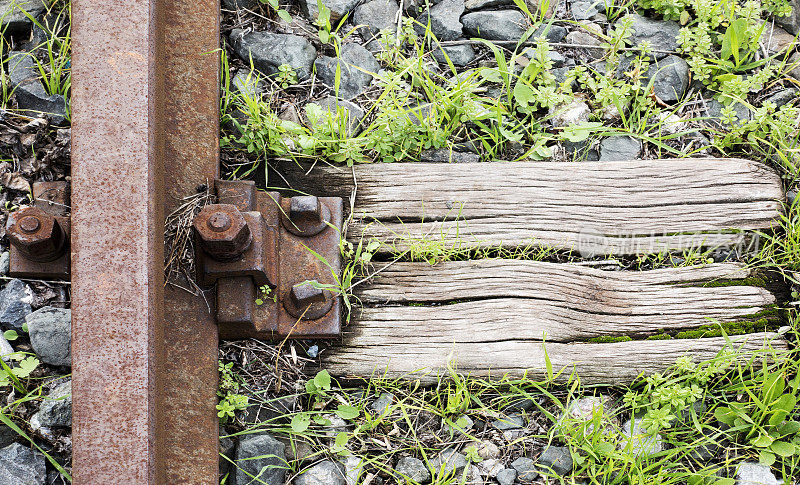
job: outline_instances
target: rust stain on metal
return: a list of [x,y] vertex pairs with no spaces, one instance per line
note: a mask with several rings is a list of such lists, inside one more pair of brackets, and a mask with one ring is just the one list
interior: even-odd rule
[[163,298],[163,221],[155,195],[161,191],[161,170],[156,148],[156,32],[158,28],[154,1],[74,0],[72,4],[73,51],[72,56],[72,255],[72,269],[73,475],[75,484],[165,484],[159,426],[156,420],[158,377],[155,364],[163,340],[161,314]]
[[[211,183],[219,176],[219,15],[220,9],[219,0],[162,0],[164,26],[159,42],[163,73],[164,104],[163,119],[165,169],[164,204],[167,214],[179,205],[182,198],[195,192],[199,185]],[[164,325],[168,327],[169,338],[164,342],[166,359],[162,370],[169,379],[164,384],[160,411],[164,433],[165,484],[218,484],[218,421],[216,410],[218,332],[212,307],[210,312],[204,299],[170,286],[165,289],[165,312]]]
[[[68,248],[70,233],[70,221],[67,215],[69,206],[69,187],[66,181],[53,181],[49,182],[35,182],[33,186],[34,206],[12,214],[8,221],[7,230],[11,243],[9,272],[11,276],[40,279],[50,279],[67,280],[70,276],[70,255]],[[23,223],[17,226],[16,221]]]
[[215,179],[218,174],[219,0],[140,0],[128,3],[115,0],[74,0],[73,5],[73,247],[73,433],[73,474],[76,484],[217,484],[218,458],[218,424],[215,412],[217,377],[217,331],[203,299],[170,287],[164,288],[163,268],[164,216],[199,185]]
[[[221,265],[216,270],[220,277],[217,289],[218,315],[220,337],[227,339],[256,338],[269,340],[290,337],[336,338],[341,331],[341,300],[329,290],[317,291],[302,284],[308,281],[316,281],[324,285],[335,285],[335,279],[332,272],[340,273],[339,233],[342,223],[343,201],[339,198],[318,198],[314,197],[282,198],[275,192],[259,192],[253,195],[254,189],[244,185],[237,187],[240,182],[219,182],[217,190],[221,202],[225,193],[225,202],[247,210],[257,209],[266,227],[276,235],[275,255],[268,257],[268,267],[274,276],[270,277],[271,297],[265,297],[261,305],[253,306],[250,301],[245,301],[253,291],[254,283],[232,277],[245,275],[240,269],[227,263],[214,263]],[[205,268],[208,279],[208,261],[198,264],[198,269]],[[319,260],[311,251],[320,255],[325,261]],[[230,272],[223,276],[223,268],[227,268]],[[320,221],[326,221],[321,228]]]

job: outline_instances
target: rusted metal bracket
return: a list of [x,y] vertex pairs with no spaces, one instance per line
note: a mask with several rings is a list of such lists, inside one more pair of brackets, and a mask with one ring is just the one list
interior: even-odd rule
[[194,221],[197,246],[197,281],[203,285],[217,284],[216,315],[222,339],[252,338],[275,339],[290,337],[334,338],[341,334],[341,298],[335,289],[341,268],[340,239],[342,223],[343,202],[341,198],[305,196],[283,198],[276,192],[259,192],[252,181],[231,181],[217,180],[215,186],[219,203],[204,207]]
[[49,182],[34,182],[33,189],[34,205],[11,213],[7,222],[6,231],[11,243],[9,272],[11,276],[27,278],[68,280],[70,276],[70,255],[69,246],[70,234],[69,203],[70,199],[68,183],[64,181],[53,181]]

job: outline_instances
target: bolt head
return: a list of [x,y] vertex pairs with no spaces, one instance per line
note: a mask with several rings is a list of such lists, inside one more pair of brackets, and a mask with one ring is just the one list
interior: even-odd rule
[[31,260],[41,262],[51,261],[58,258],[63,252],[66,237],[55,217],[36,207],[28,207],[9,214],[6,229],[10,242],[24,255]]
[[294,305],[299,308],[304,309],[311,304],[324,302],[326,298],[323,289],[313,286],[318,282],[314,281],[312,282],[304,282],[299,284],[293,285],[290,291],[290,297]]
[[289,216],[292,221],[298,223],[315,223],[320,221],[322,210],[320,200],[315,196],[295,196],[290,199],[290,211]]
[[213,204],[204,207],[194,219],[193,224],[201,245],[211,257],[220,260],[232,260],[237,258],[248,249],[252,241],[252,235],[243,215],[236,206],[229,204]]

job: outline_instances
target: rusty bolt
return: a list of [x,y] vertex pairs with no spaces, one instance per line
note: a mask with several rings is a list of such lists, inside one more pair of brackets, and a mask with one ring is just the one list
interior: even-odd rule
[[7,224],[7,233],[12,245],[24,255],[27,259],[38,262],[48,262],[57,259],[64,254],[66,239],[65,232],[55,217],[36,207],[29,207],[10,214]]
[[251,246],[252,238],[250,230],[243,215],[236,206],[229,204],[213,204],[204,207],[194,219],[193,224],[201,245],[211,257],[220,261],[227,261],[234,260],[242,255]]
[[307,320],[317,319],[325,315],[331,308],[333,301],[330,291],[318,287],[319,283],[315,281],[307,281],[293,285],[288,293],[288,298],[285,299],[284,306],[289,314],[295,317],[301,317]]
[[327,227],[331,217],[329,208],[317,197],[313,196],[296,196],[290,198],[287,205],[284,209],[288,209],[288,217],[284,217],[284,226],[292,233],[299,236],[310,237],[322,232]]

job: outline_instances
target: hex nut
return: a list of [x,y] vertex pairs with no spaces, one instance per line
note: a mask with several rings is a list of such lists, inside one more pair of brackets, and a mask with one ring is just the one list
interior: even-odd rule
[[331,213],[329,208],[323,203],[321,199],[315,196],[295,196],[288,199],[281,199],[281,206],[284,213],[282,217],[282,221],[285,228],[290,232],[295,235],[303,237],[310,237],[318,234],[327,228],[331,218]]
[[7,234],[12,245],[29,260],[40,262],[47,262],[55,260],[64,254],[66,242],[65,232],[55,217],[36,207],[29,207],[14,212],[9,215],[6,228]]
[[194,219],[193,224],[201,246],[213,258],[220,261],[228,261],[237,259],[249,248],[252,242],[252,234],[243,215],[235,205],[229,204],[212,204],[204,207]]
[[317,287],[318,281],[305,281],[294,285],[290,288],[284,300],[284,307],[290,315],[297,318],[301,318],[305,320],[314,320],[326,315],[333,305],[334,300],[330,291],[326,289]]

